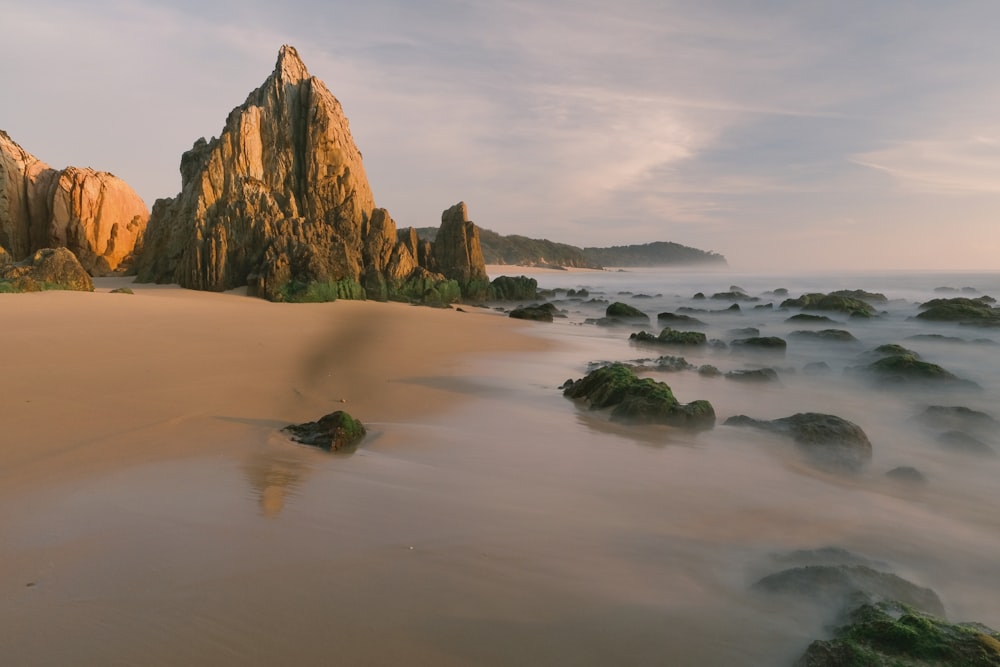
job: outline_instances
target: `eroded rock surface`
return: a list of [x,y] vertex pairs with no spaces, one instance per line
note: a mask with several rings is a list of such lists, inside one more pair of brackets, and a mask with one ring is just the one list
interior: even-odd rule
[[145,204],[129,185],[112,174],[87,168],[68,167],[62,170],[54,169],[26,151],[0,129],[0,245],[6,247],[14,261],[22,261],[43,248],[65,247],[76,255],[84,269],[93,275],[105,275],[126,269],[141,245],[149,214]]

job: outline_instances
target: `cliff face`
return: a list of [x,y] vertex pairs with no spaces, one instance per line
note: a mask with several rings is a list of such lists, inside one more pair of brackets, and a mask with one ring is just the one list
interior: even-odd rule
[[109,173],[73,167],[56,170],[24,150],[4,132],[0,130],[0,246],[7,248],[14,260],[23,260],[41,248],[65,247],[72,251],[91,275],[103,275],[120,270],[140,245],[149,215],[144,203],[126,183]]
[[[293,47],[283,46],[273,72],[244,102],[230,113],[220,137],[207,141],[200,139],[181,157],[182,191],[173,199],[158,200],[153,209],[138,270],[139,281],[174,282],[188,288],[219,291],[247,285],[251,293],[273,300],[297,300],[330,297],[394,298],[404,292],[412,299],[412,290],[403,289],[420,265],[429,270],[430,257],[421,258],[415,243],[397,238],[396,224],[385,210],[377,208],[341,105],[320,80],[310,75]],[[442,269],[441,281],[453,277]],[[479,267],[486,276],[480,252]]]

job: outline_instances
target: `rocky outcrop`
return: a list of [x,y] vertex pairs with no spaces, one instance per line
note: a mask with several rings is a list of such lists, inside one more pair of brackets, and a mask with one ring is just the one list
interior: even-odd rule
[[432,288],[435,300],[454,301],[450,281],[457,283],[464,297],[472,299],[485,295],[489,285],[476,227],[468,218],[464,202],[445,211],[436,244],[421,242],[413,229],[400,233],[387,211],[376,208],[360,155],[339,102],[319,79],[310,75],[293,46],[282,46],[273,73],[230,114],[218,139],[200,139],[181,158],[182,191],[174,198],[155,202],[143,254],[139,262],[138,279],[144,282],[174,282],[192,289],[220,291],[246,285],[251,294],[282,302],[336,298],[418,298]]
[[141,198],[123,181],[112,174],[87,168],[69,167],[63,170],[55,170],[23,149],[4,132],[0,130],[0,242],[18,262],[42,248],[66,247],[75,254],[84,268],[92,275],[104,275],[125,270],[141,245],[149,213]]
[[94,291],[93,280],[73,253],[66,248],[45,248],[35,252],[31,258],[15,263],[4,260],[5,255],[0,248],[0,292],[29,292],[51,290]]
[[866,434],[858,425],[837,416],[819,413],[799,413],[788,417],[772,420],[758,420],[742,415],[731,417],[726,420],[725,425],[753,427],[792,438],[812,463],[822,468],[851,471],[859,471],[872,459],[872,446]]

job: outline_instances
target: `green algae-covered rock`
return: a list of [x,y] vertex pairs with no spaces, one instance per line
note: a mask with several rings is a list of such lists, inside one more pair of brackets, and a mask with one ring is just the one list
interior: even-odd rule
[[923,361],[911,354],[898,354],[885,357],[869,364],[866,368],[870,372],[883,376],[905,379],[924,380],[959,380],[956,376],[939,365]]
[[94,291],[93,281],[74,254],[65,247],[40,249],[23,262],[0,264],[0,292],[31,292],[51,290]]
[[552,322],[555,308],[552,304],[542,304],[522,307],[512,310],[509,315],[510,318],[545,322]]
[[493,300],[506,301],[530,301],[538,298],[538,287],[536,279],[523,276],[516,277],[508,276],[499,276],[490,283],[490,295]]
[[610,418],[615,421],[655,423],[694,428],[711,428],[715,421],[714,409],[708,401],[700,400],[684,405],[679,402],[668,385],[649,378],[639,379],[632,370],[623,364],[615,363],[592,371],[582,379],[567,382],[563,387],[565,397],[586,400],[592,409],[613,408]]
[[919,305],[923,312],[919,313],[916,317],[923,320],[995,326],[1000,326],[1000,309],[991,307],[990,303],[981,298],[973,299],[960,297],[947,299],[934,299]]
[[820,467],[840,471],[856,472],[863,468],[872,458],[872,446],[867,436],[860,426],[838,416],[820,413],[798,413],[788,417],[772,420],[758,420],[740,414],[726,420],[725,425],[747,426],[791,437],[810,461]]
[[932,665],[942,667],[1000,667],[1000,633],[978,623],[951,623],[935,615],[923,612],[894,600],[859,606],[850,616],[849,623],[838,629],[833,639],[813,642],[802,657],[795,663],[796,667],[924,667]]
[[787,347],[787,342],[779,337],[769,336],[755,336],[753,337],[743,338],[734,340],[730,343],[737,348],[776,352],[783,353]]
[[822,330],[799,330],[791,332],[789,335],[801,338],[807,338],[830,341],[843,342],[857,342],[858,339],[852,334],[846,330],[834,329],[824,329]]
[[614,302],[607,307],[606,312],[606,317],[623,319],[649,321],[648,316],[642,311],[630,305],[619,302]]
[[660,345],[705,345],[707,341],[705,334],[700,332],[683,331],[679,331],[666,327],[657,335],[643,331],[636,333],[630,334],[630,341],[647,344]]
[[858,298],[840,293],[825,294],[821,293],[807,293],[795,299],[787,299],[781,303],[781,307],[796,307],[806,310],[835,311],[845,313],[853,317],[871,317],[875,315],[875,309],[868,303]]
[[334,301],[338,299],[359,300],[364,300],[366,296],[365,289],[356,281],[348,279],[320,282],[316,281],[304,282],[290,281],[278,289],[275,300],[293,303],[313,303]]
[[343,411],[337,411],[324,416],[317,421],[294,425],[290,425],[281,430],[290,434],[293,440],[300,443],[318,447],[330,451],[343,451],[353,449],[366,436],[366,430],[360,421]]

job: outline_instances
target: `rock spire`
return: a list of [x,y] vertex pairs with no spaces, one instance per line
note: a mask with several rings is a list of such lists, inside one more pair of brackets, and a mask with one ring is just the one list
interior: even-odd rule
[[428,266],[438,255],[421,257],[415,240],[398,237],[395,223],[385,210],[376,208],[360,155],[340,103],[319,79],[310,75],[294,47],[282,46],[273,72],[240,106],[232,110],[218,139],[200,139],[181,158],[182,190],[176,197],[155,202],[138,271],[139,281],[176,282],[187,288],[217,291],[248,285],[250,293],[274,300],[309,300],[327,298],[414,298],[415,285],[424,290],[450,278],[458,282],[485,274],[477,230],[460,223],[462,238],[445,232],[449,249],[440,256],[441,270]]

